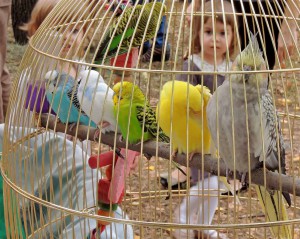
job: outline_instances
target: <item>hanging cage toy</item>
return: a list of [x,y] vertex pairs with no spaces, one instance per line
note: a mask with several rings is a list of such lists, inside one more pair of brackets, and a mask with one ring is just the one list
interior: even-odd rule
[[[300,122],[299,43],[298,39],[300,7],[299,1],[264,1],[214,0],[176,1],[168,0],[140,1],[60,0],[55,6],[29,41],[14,83],[5,124],[0,126],[2,151],[1,171],[4,179],[4,200],[7,238],[175,238],[272,238],[285,239],[300,238],[299,200],[300,192]],[[183,170],[187,183],[173,185]],[[165,188],[161,183],[162,178],[168,182]]]

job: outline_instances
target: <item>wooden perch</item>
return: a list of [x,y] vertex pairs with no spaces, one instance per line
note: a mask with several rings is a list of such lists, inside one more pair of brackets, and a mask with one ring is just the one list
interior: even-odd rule
[[[300,179],[290,176],[284,175],[280,175],[277,173],[262,169],[258,169],[251,172],[251,183],[259,185],[264,185],[264,172],[266,177],[266,187],[271,190],[280,190],[280,183],[282,186],[282,191],[284,191],[294,195],[300,196]],[[70,131],[66,131],[66,125],[60,122],[57,122],[57,118],[53,115],[43,114],[40,118],[41,126],[47,129],[51,129],[58,132],[65,132],[78,138],[83,140],[88,139],[94,142],[95,133],[99,130],[97,129],[81,125],[75,127]],[[203,167],[206,172],[209,172],[215,175],[226,176],[226,167],[224,161],[221,159],[217,159],[210,155],[203,155],[203,161],[201,154],[196,154],[189,162],[189,166],[201,169]],[[171,152],[169,144],[152,141],[148,141],[141,144],[136,145],[128,144],[128,149],[138,151],[150,156],[156,156],[167,159],[170,159],[170,154]],[[101,143],[108,145],[112,147],[126,148],[126,142],[119,141],[119,137],[117,137],[115,146],[115,133],[109,133],[105,134],[100,134]],[[172,160],[182,165],[186,166],[187,162],[187,155],[181,154]],[[248,180],[248,176],[246,180]]]

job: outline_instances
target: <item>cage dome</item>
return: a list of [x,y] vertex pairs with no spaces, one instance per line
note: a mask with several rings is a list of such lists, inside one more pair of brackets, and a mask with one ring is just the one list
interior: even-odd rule
[[[240,238],[300,238],[299,199],[300,126],[299,55],[298,39],[300,6],[298,1],[203,1],[137,1],[60,0],[30,39],[14,83],[5,124],[1,126],[2,152],[2,171],[4,182],[6,229],[8,238]],[[187,167],[185,184],[179,184],[177,188],[172,187],[172,171],[181,165]],[[170,183],[164,188],[160,181],[163,177]],[[224,85],[228,91],[222,91]]]

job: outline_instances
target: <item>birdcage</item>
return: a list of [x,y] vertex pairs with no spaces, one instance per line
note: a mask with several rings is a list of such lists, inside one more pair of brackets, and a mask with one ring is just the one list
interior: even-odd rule
[[[7,238],[242,238],[300,238],[298,197],[299,193],[300,131],[299,51],[297,35],[300,9],[299,1],[194,1],[194,5],[186,1],[135,1],[61,0],[49,14],[35,34],[31,37],[14,83],[5,124],[1,126],[2,152],[2,172],[4,180],[4,198]],[[227,127],[220,120],[212,130],[212,119],[206,124],[206,97],[209,93],[192,85],[207,85],[219,103],[228,99],[230,107],[224,108],[217,103],[213,110],[218,118],[226,114],[246,120],[239,128],[230,118]],[[186,184],[173,189],[171,172],[181,165],[187,166]],[[236,90],[222,94],[215,91],[228,81],[231,89],[239,83],[240,97],[245,100],[240,114],[232,109],[241,109],[235,104]],[[243,178],[237,172],[239,145],[247,160],[256,160],[256,166],[246,162]],[[245,87],[254,78],[254,101],[246,101],[249,93]],[[241,53],[252,42],[248,55],[253,68],[245,61],[233,61],[246,56]],[[267,88],[271,96],[269,103],[275,106],[266,111],[264,97]],[[136,88],[126,86],[127,81],[139,87],[146,98],[134,95]],[[291,206],[287,205],[281,193],[290,194]],[[228,132],[234,132],[225,145],[222,140]],[[275,167],[268,165],[270,155],[276,159]],[[169,181],[166,188],[159,181],[163,176]],[[254,44],[257,40],[260,53],[255,52]],[[215,131],[216,138],[210,139],[210,131]],[[189,123],[193,120],[199,125],[195,128]],[[257,142],[249,136],[257,134]],[[192,94],[199,94],[198,98],[190,98]],[[226,162],[227,152],[233,152]],[[177,98],[183,102],[179,109]],[[277,51],[277,44],[285,51]],[[234,77],[242,79],[237,83]],[[276,108],[279,117],[274,116]],[[282,159],[285,152],[285,166]],[[201,145],[192,149],[193,144]],[[265,119],[267,111],[270,117]],[[268,129],[270,134],[265,138]]]

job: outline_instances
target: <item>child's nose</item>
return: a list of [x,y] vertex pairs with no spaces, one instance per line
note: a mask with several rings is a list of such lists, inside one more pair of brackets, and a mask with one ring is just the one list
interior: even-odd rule
[[66,41],[68,39],[69,35],[69,33],[65,33],[64,35],[63,33],[63,40]]
[[70,32],[66,32],[64,35],[64,40],[66,41],[67,39],[69,42],[72,37],[72,34]]

